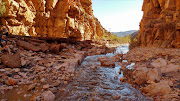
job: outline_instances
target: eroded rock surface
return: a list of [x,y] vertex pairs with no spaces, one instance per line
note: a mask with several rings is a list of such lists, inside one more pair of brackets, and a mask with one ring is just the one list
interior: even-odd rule
[[180,48],[180,1],[178,0],[144,0],[143,6],[142,9],[144,13],[143,18],[141,21],[140,26],[140,30],[139,34],[137,38],[141,46],[148,46],[165,47],[169,47]]
[[65,38],[74,37],[78,40],[82,40],[93,39],[96,35],[100,37],[102,37],[104,29],[103,28],[97,18],[94,17],[92,7],[92,1],[90,0],[4,0],[6,3],[6,11],[4,15],[0,19],[2,23],[8,27],[10,33],[17,35],[35,36],[52,37],[56,37]]

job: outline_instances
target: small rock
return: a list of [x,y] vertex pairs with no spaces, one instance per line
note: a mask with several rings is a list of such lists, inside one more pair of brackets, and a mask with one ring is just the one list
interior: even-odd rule
[[118,94],[117,94],[111,98],[114,100],[118,100],[122,97]]
[[119,79],[121,80],[119,81],[124,82],[127,78],[126,77],[123,77]]
[[69,83],[66,81],[64,81],[64,85],[67,85]]
[[15,68],[14,70],[13,68],[14,72],[19,72],[21,70],[19,68]]
[[6,84],[8,85],[12,85],[12,86],[17,84],[18,83],[17,80],[16,80],[12,78],[8,78],[8,80],[6,80]]
[[46,82],[46,78],[42,78],[40,81],[42,82],[40,83],[45,83]]
[[60,85],[60,81],[56,80],[58,81],[55,81],[52,85],[51,83],[51,87],[56,87]]
[[48,83],[47,85],[43,85],[43,89],[48,89],[49,87]]
[[44,100],[45,101],[54,101],[55,99],[55,95],[50,91],[45,91],[45,93],[44,91],[42,95]]
[[25,66],[27,63],[27,61],[23,58],[21,58],[21,66]]
[[25,94],[24,97],[31,97],[33,95],[29,94]]
[[100,61],[102,67],[103,66],[110,66],[115,67],[115,61],[110,59],[105,59]]
[[36,83],[32,84],[27,88],[27,91],[29,91],[35,88],[36,84]]
[[69,77],[67,75],[65,78],[66,81],[69,81]]

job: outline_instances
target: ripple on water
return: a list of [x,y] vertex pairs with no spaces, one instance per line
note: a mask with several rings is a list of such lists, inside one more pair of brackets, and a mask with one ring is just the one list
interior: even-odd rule
[[[106,55],[96,55],[92,56],[89,56],[85,58],[85,59],[79,68],[77,68],[75,77],[74,78],[73,82],[72,82],[66,87],[64,92],[58,92],[58,94],[56,96],[58,101],[67,101],[67,100],[71,101],[75,101],[77,100],[82,101],[93,100],[98,101],[111,100],[130,101],[148,101],[148,99],[144,96],[142,95],[140,91],[130,86],[129,84],[120,82],[119,78],[122,77],[123,77],[123,73],[119,74],[120,67],[117,63],[115,68],[107,68],[100,66],[100,62],[96,60],[98,59],[96,58],[104,56]],[[117,48],[117,49],[114,54],[107,54],[106,56],[112,57],[115,54],[120,53],[124,53],[128,52],[128,45],[121,47]],[[130,67],[128,68],[132,67],[133,64],[132,64],[128,66]]]

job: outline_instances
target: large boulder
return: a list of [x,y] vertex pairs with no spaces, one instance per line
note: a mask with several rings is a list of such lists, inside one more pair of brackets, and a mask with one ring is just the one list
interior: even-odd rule
[[25,41],[22,41],[18,40],[17,42],[17,46],[18,45],[23,48],[27,50],[30,50],[35,52],[40,51],[41,48],[37,46],[31,44]]
[[172,91],[169,85],[169,82],[167,81],[161,81],[160,83],[156,83],[149,85],[142,90],[146,93],[148,93],[154,96],[160,95],[164,95],[168,94]]
[[133,78],[135,79],[135,83],[139,85],[143,84],[147,82],[147,76],[148,68],[146,67],[140,67],[136,69],[133,73]]
[[167,65],[167,61],[166,60],[162,58],[159,58],[157,59],[153,62],[150,64],[156,68],[162,67]]
[[158,67],[158,69],[154,68],[156,69],[153,69],[147,72],[147,81],[152,82],[159,81],[161,79],[161,75],[162,75],[161,71]]
[[162,73],[174,72],[178,72],[180,70],[180,66],[179,65],[169,64],[169,65],[162,67],[161,70]]
[[18,51],[17,53],[13,55],[11,54],[2,54],[1,59],[2,62],[5,66],[13,68],[19,68],[21,65],[20,53]]

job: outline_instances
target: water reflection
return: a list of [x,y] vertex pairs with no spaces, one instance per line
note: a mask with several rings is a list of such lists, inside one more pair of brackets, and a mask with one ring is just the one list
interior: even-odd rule
[[[140,91],[130,86],[129,84],[120,82],[119,78],[123,77],[123,73],[122,71],[119,75],[120,69],[121,68],[116,62],[116,64],[115,68],[111,68],[103,67],[101,66],[99,61],[96,60],[98,59],[96,58],[101,57],[106,55],[96,55],[94,56],[89,56],[85,58],[85,59],[79,68],[77,68],[76,75],[73,81],[65,88],[64,92],[60,92],[55,96],[57,96],[57,100],[60,101],[86,101],[92,100],[93,101],[102,101],[106,100],[110,101],[115,100],[122,101],[126,100],[131,101],[147,101],[146,97],[141,94]],[[128,45],[120,47],[115,51],[115,54],[119,53],[124,53],[128,52]],[[112,57],[114,54],[107,54],[106,56]]]

